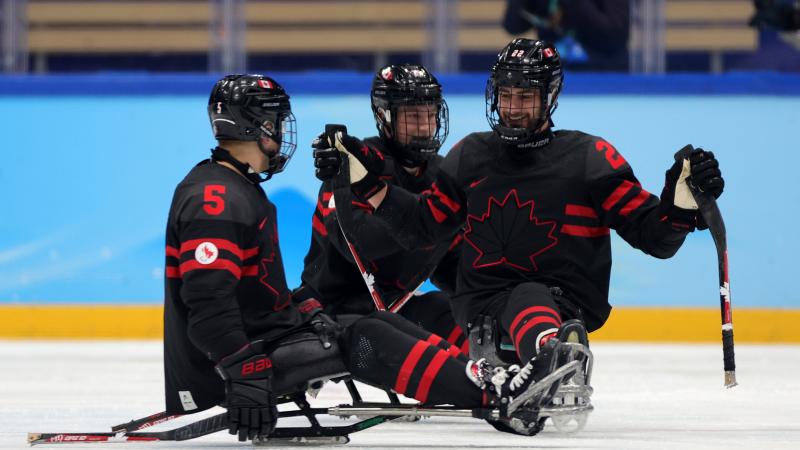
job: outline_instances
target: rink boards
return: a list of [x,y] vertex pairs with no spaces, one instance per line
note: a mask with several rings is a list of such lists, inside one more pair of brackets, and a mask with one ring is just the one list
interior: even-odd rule
[[[126,306],[43,306],[7,305],[0,307],[0,338],[28,339],[32,338],[47,339],[73,338],[78,339],[162,339],[163,310],[161,306],[144,305]],[[592,340],[602,341],[673,342],[720,342],[720,314],[718,309],[708,308],[648,308],[624,307],[614,309],[609,320],[603,328],[591,335]],[[737,343],[800,343],[800,310],[742,308],[734,311],[734,335]]]
[[[98,76],[0,77],[0,120],[9,131],[3,153],[6,163],[0,170],[0,186],[6,194],[0,218],[0,338],[160,338],[165,220],[174,186],[212,145],[205,109],[211,76]],[[727,184],[719,203],[727,225],[736,342],[799,342],[800,334],[793,325],[800,319],[800,292],[794,287],[796,256],[800,251],[795,225],[800,219],[800,186],[796,181],[800,157],[794,137],[800,126],[800,76],[775,74],[671,75],[656,77],[628,77],[621,75],[568,75],[555,119],[558,128],[578,129],[607,138],[627,158],[645,189],[659,195],[673,152],[688,142],[714,150],[720,160]],[[608,324],[594,339],[693,342],[717,342],[720,330],[715,249],[708,233],[691,234],[676,256],[664,261],[644,255],[612,234],[614,259],[609,297],[615,310]],[[286,171],[263,185],[278,208],[280,241],[289,287],[297,286],[311,235],[311,217],[318,188],[308,144],[326,123],[345,122],[354,135],[367,136],[375,133],[368,99],[369,75],[318,74],[276,75],[289,89],[298,123],[298,150]],[[487,129],[483,96],[484,74],[442,77],[451,117],[450,135],[442,152],[470,132]]]

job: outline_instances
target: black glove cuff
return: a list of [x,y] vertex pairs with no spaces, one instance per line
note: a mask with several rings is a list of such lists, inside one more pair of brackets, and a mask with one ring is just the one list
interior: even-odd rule
[[364,178],[350,185],[353,193],[359,200],[366,201],[377,193],[386,186],[386,183],[373,174],[368,172]]

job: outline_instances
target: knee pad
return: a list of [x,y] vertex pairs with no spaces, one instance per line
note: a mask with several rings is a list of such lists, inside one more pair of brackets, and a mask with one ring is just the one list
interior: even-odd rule
[[348,371],[345,365],[339,345],[335,340],[330,348],[324,349],[318,335],[308,332],[302,332],[286,337],[271,345],[270,357],[273,363],[273,390],[276,395],[283,395],[305,391],[312,382],[346,375]]

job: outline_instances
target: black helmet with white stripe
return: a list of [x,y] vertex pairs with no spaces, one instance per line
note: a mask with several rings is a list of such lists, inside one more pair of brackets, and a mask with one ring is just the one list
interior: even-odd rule
[[[268,155],[270,163],[266,172],[270,175],[282,171],[295,151],[296,145],[295,119],[292,113],[288,95],[280,84],[270,77],[259,75],[228,75],[217,82],[212,89],[208,104],[209,119],[215,138],[221,141],[256,141],[263,152]],[[280,144],[280,150],[276,153],[267,153],[261,141],[262,136],[269,138]]]

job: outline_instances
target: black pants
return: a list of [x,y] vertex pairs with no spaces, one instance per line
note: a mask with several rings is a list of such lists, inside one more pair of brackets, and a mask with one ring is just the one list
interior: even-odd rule
[[459,348],[463,353],[468,354],[468,337],[461,327],[456,324],[451,311],[450,298],[447,294],[439,291],[433,291],[417,296],[412,296],[399,312],[399,314],[420,327],[443,338],[453,345]]
[[560,295],[560,289],[552,288],[540,283],[532,282],[520,284],[510,291],[505,300],[494,304],[499,305],[492,314],[502,328],[501,332],[510,338],[521,362],[527,362],[538,353],[539,348],[547,338],[555,334],[562,321],[581,317],[581,312],[566,299]]
[[471,408],[483,406],[485,400],[483,392],[466,375],[467,358],[459,349],[437,335],[419,327],[397,314],[386,312],[377,312],[358,318],[346,328],[339,341],[347,368],[356,379],[411,397],[423,403],[436,404],[450,404],[460,407]]

